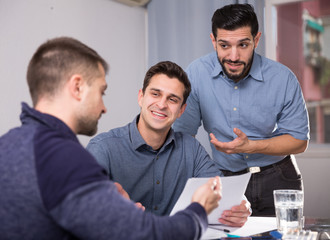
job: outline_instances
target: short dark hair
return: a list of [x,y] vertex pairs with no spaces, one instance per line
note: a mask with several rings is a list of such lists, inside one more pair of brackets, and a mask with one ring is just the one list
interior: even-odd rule
[[247,26],[251,27],[251,33],[254,38],[258,32],[258,20],[253,7],[249,4],[230,4],[232,5],[227,5],[221,8],[216,10],[212,18],[212,32],[215,38],[217,37],[217,29],[223,29],[232,31],[242,27],[246,27]]
[[100,75],[99,66],[100,63],[103,67],[106,74],[108,70],[108,65],[104,59],[94,50],[77,40],[69,37],[59,37],[47,41],[40,46],[34,54],[30,61],[27,72],[27,80],[33,104],[35,106],[42,96],[54,96],[60,88],[73,74],[78,73],[83,75],[87,79],[87,83],[91,85],[93,77]]
[[187,75],[183,69],[178,65],[177,64],[170,61],[162,61],[151,67],[147,72],[144,79],[142,91],[144,95],[145,91],[149,84],[151,79],[154,75],[160,74],[164,74],[170,78],[176,78],[182,83],[183,83],[185,89],[183,95],[183,103],[181,104],[185,104],[191,90],[191,85]]

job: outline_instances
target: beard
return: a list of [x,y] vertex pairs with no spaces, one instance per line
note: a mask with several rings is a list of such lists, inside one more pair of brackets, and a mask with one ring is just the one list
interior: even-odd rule
[[[218,56],[218,60],[223,70],[227,77],[236,82],[237,82],[245,77],[248,73],[251,67],[253,59],[254,53],[254,51],[252,55],[248,60],[248,62],[240,61],[233,61],[226,59],[224,59],[221,61]],[[230,64],[243,64],[243,70],[240,72],[231,72],[226,69],[225,64],[226,62]]]
[[98,121],[98,117],[97,119],[90,117],[92,116],[88,116],[86,117],[82,117],[79,119],[77,124],[78,126],[77,130],[78,129],[77,133],[80,134],[89,136],[93,136],[97,131]]

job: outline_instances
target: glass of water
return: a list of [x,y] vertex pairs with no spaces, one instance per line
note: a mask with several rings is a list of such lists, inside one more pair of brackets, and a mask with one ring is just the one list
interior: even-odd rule
[[299,232],[303,229],[304,223],[303,210],[304,196],[303,191],[299,190],[274,190],[273,195],[274,193],[274,201],[276,212],[276,218],[278,231],[285,235],[289,235],[294,234]]

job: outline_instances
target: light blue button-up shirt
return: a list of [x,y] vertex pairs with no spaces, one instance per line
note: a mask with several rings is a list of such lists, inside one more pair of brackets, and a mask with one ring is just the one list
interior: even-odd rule
[[[192,62],[187,69],[187,73],[192,85],[192,91],[187,101],[187,106],[183,115],[175,122],[173,127],[175,131],[181,131],[195,136],[202,122],[205,129],[208,133],[214,133],[218,141],[229,142],[236,138],[233,129],[238,128],[244,132],[251,140],[267,139],[284,134],[289,134],[297,139],[305,140],[309,139],[309,124],[306,106],[298,80],[291,70],[279,63],[261,56],[255,53],[249,74],[243,79],[236,83],[225,75],[217,58],[216,51]],[[266,166],[279,161],[286,156],[272,156],[261,154],[226,154],[216,150],[211,143],[213,158],[221,169],[229,170],[235,172],[253,166]]]
[[145,209],[159,215],[168,215],[171,211],[180,195],[188,179],[192,177],[212,177],[222,174],[215,166],[213,161],[199,142],[188,134],[176,133],[171,129],[166,140],[160,150],[156,151],[144,141],[137,128],[137,118],[134,121],[123,127],[113,129],[108,132],[99,134],[88,143],[87,150],[91,152],[99,163],[108,172],[110,179],[120,183],[134,201],[141,202]]

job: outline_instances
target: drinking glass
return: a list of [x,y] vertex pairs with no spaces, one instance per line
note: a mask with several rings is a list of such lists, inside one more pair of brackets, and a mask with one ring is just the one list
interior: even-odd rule
[[299,233],[303,229],[304,225],[303,207],[304,201],[304,196],[303,191],[299,190],[293,190],[288,189],[284,190],[273,190],[274,197],[274,201],[276,212],[277,229],[284,235],[290,235]]

